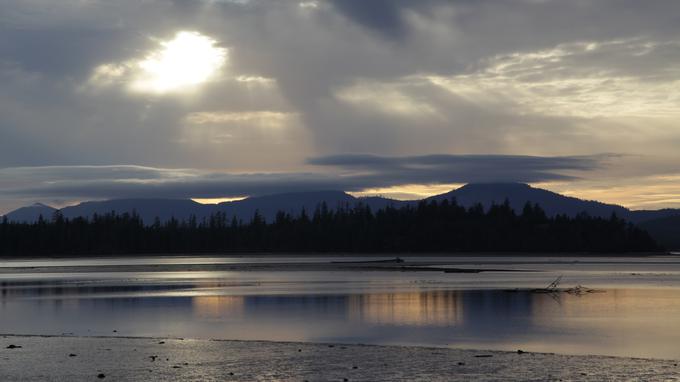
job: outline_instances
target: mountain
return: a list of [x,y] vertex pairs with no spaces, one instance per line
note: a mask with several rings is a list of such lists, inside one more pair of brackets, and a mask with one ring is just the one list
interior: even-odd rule
[[372,211],[375,211],[387,208],[388,207],[399,208],[411,205],[411,206],[416,205],[419,201],[404,201],[375,196],[370,197],[362,197],[357,199],[358,202],[371,208]]
[[493,204],[501,204],[507,199],[514,210],[519,214],[527,202],[539,204],[545,211],[547,215],[552,216],[559,214],[565,214],[569,216],[574,216],[579,213],[585,212],[592,216],[609,217],[614,212],[620,217],[628,217],[631,211],[622,206],[606,204],[595,201],[589,201],[563,195],[539,188],[535,188],[523,183],[479,183],[477,184],[469,184],[447,193],[427,198],[431,200],[440,200],[455,198],[459,204],[468,207],[480,202],[486,209]]
[[647,221],[680,215],[680,209],[642,210],[630,210],[622,206],[567,196],[543,189],[535,188],[523,183],[480,183],[476,184],[469,184],[447,193],[427,198],[431,200],[440,200],[455,198],[459,204],[468,207],[480,202],[486,209],[494,203],[501,204],[507,199],[514,210],[520,214],[526,202],[537,203],[545,210],[547,215],[552,216],[559,214],[571,216],[584,212],[590,215],[607,218],[613,213],[634,223],[639,223]]
[[[174,217],[179,220],[186,220],[193,216],[199,221],[217,212],[223,212],[230,218],[235,215],[238,219],[246,221],[252,218],[256,211],[268,221],[272,221],[279,210],[295,215],[299,214],[303,208],[311,215],[317,206],[325,202],[329,209],[333,209],[343,206],[354,206],[359,203],[370,206],[373,210],[384,209],[387,205],[400,206],[403,202],[378,197],[362,198],[357,198],[341,191],[311,191],[309,192],[287,193],[252,197],[240,200],[215,204],[201,204],[189,199],[119,199],[100,201],[89,201],[61,209],[62,215],[67,218],[83,217],[90,218],[95,214],[101,215],[113,212],[119,214],[136,212],[146,224],[151,224],[157,217],[162,221],[166,221]],[[42,205],[42,209],[35,206],[24,207],[7,214],[9,221],[36,222],[41,212],[45,219],[49,220],[56,209]]]
[[680,215],[680,209],[673,209],[665,208],[667,209],[653,210],[636,210],[630,211],[630,215],[629,220],[635,223],[645,222],[647,221],[665,218]]
[[[310,216],[316,207],[325,202],[329,209],[334,209],[340,206],[353,206],[360,203],[369,207],[374,211],[390,206],[398,207],[415,204],[419,201],[400,201],[379,197],[357,198],[344,192],[331,190],[288,193],[251,197],[241,200],[208,205],[198,203],[188,199],[122,199],[103,201],[84,202],[78,205],[61,209],[63,215],[68,218],[80,216],[89,217],[96,213],[101,214],[113,212],[122,213],[136,211],[147,224],[151,224],[157,216],[163,222],[173,217],[180,220],[195,216],[199,221],[217,212],[224,212],[229,218],[233,216],[245,221],[251,220],[256,210],[268,221],[272,221],[279,210],[296,215],[304,208]],[[633,211],[621,206],[575,198],[520,183],[478,183],[463,186],[450,192],[425,199],[438,201],[455,198],[459,204],[469,207],[479,202],[487,208],[494,203],[501,204],[507,199],[514,210],[520,214],[526,202],[539,204],[550,217],[560,213],[571,216],[584,212],[592,216],[607,217],[614,213],[647,229],[660,243],[673,248],[680,248],[671,238],[680,237],[680,210],[676,209],[666,209],[654,211]],[[10,221],[36,221],[41,214],[46,219],[50,219],[55,209],[41,204],[37,204],[32,206],[21,208],[6,215]]]
[[648,231],[657,242],[666,248],[674,250],[680,250],[680,213],[671,216],[667,216],[645,221],[638,223],[640,227]]
[[367,197],[357,198],[344,192],[332,191],[317,191],[288,193],[251,197],[242,200],[220,203],[214,207],[213,211],[220,211],[243,220],[248,220],[253,217],[256,211],[268,221],[272,221],[275,217],[277,212],[282,211],[297,216],[303,209],[310,215],[324,202],[329,209],[336,209],[340,207],[352,207],[360,204],[368,206],[374,211],[390,206],[399,207],[409,202],[398,201],[380,197]]
[[57,209],[41,203],[35,203],[35,204],[17,209],[5,215],[9,222],[34,222],[38,221],[41,215],[45,220],[51,220],[54,213]]
[[[137,212],[145,222],[150,223],[157,217],[164,221],[173,217],[180,220],[195,216],[199,220],[219,211],[243,220],[251,219],[256,210],[267,220],[273,219],[278,210],[297,215],[303,208],[310,214],[324,201],[330,210],[341,206],[353,206],[359,203],[369,206],[374,211],[390,206],[398,207],[415,204],[419,201],[401,201],[378,197],[367,197],[357,198],[344,192],[330,190],[289,193],[250,197],[246,199],[215,204],[201,204],[188,199],[118,199],[102,201],[89,201],[61,209],[62,214],[68,218],[80,216],[89,218],[94,214]],[[642,222],[680,214],[680,210],[668,209],[653,211],[633,211],[621,206],[575,198],[520,183],[480,183],[466,185],[446,193],[430,197],[424,200],[449,200],[453,198],[461,205],[468,207],[480,202],[486,209],[494,203],[501,204],[507,199],[513,209],[520,214],[526,202],[539,204],[550,217],[560,213],[570,216],[585,212],[592,216],[608,217],[613,213],[634,222]],[[21,208],[7,214],[8,218],[20,221],[35,221],[41,213],[48,220],[56,209],[45,205],[37,204],[32,206]]]
[[356,198],[342,191],[312,191],[308,192],[287,193],[252,197],[241,200],[221,203],[215,206],[215,211],[220,211],[224,212],[229,216],[235,216],[240,219],[247,220],[253,217],[256,210],[267,220],[270,221],[274,219],[277,212],[281,211],[295,215],[299,214],[303,208],[311,215],[316,207],[325,202],[329,209],[334,209],[340,206],[356,204]]
[[680,249],[680,209],[644,210],[630,210],[621,206],[586,200],[566,196],[546,190],[519,183],[484,183],[479,184],[469,184],[447,193],[427,198],[433,200],[441,200],[455,198],[459,204],[469,207],[476,203],[481,203],[486,209],[494,203],[498,204],[502,203],[507,199],[512,207],[516,212],[521,213],[523,206],[528,202],[539,204],[550,217],[560,213],[571,216],[584,212],[592,216],[607,218],[613,213],[646,229],[655,240],[664,247],[672,249]]
[[174,217],[179,220],[187,220],[193,215],[199,219],[209,216],[214,212],[211,205],[207,205],[201,204],[189,199],[115,199],[115,200],[83,202],[77,205],[63,208],[61,211],[64,217],[71,219],[77,217],[85,217],[89,218],[96,214],[101,215],[113,212],[119,214],[136,212],[142,219],[146,223],[151,225],[157,216],[161,221],[167,221]]

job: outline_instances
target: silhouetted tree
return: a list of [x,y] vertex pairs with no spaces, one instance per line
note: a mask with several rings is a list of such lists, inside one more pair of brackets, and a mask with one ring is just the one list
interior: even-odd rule
[[400,208],[388,207],[374,212],[366,205],[341,205],[332,210],[323,202],[309,215],[304,209],[296,216],[280,211],[270,223],[257,210],[249,222],[244,223],[232,215],[230,220],[224,212],[218,212],[199,223],[193,215],[183,222],[173,217],[163,223],[158,217],[146,225],[136,212],[119,214],[114,212],[85,218],[68,219],[57,211],[49,222],[41,217],[34,223],[15,223],[3,218],[0,227],[0,256],[67,254],[73,255],[255,251],[373,252],[407,252],[411,253],[477,251],[540,252],[623,252],[654,251],[660,249],[647,233],[615,215],[605,219],[582,214],[572,217],[560,215],[549,218],[539,205],[527,203],[518,216],[507,201],[490,206],[487,211],[480,203],[466,209],[453,200],[423,201],[414,206]]

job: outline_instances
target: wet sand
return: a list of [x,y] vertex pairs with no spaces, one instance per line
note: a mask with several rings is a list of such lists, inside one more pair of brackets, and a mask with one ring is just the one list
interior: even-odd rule
[[92,381],[96,380],[129,381],[139,380],[156,381],[422,381],[680,381],[680,367],[677,361],[624,358],[597,356],[575,356],[548,354],[468,350],[440,348],[323,344],[247,341],[222,341],[145,338],[90,337],[0,336],[0,381]]

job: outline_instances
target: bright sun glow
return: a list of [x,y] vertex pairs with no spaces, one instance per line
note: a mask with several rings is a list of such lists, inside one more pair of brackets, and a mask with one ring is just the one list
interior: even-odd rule
[[225,63],[227,58],[228,49],[217,46],[217,42],[213,39],[197,32],[181,31],[176,34],[172,40],[161,42],[161,49],[152,52],[137,64],[141,72],[133,87],[137,90],[164,93],[184,90],[205,82],[212,78]]

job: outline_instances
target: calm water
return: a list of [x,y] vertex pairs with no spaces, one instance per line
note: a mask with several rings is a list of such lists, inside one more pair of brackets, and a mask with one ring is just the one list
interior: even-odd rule
[[[448,274],[437,272],[294,272],[268,271],[232,272],[126,272],[92,273],[78,272],[79,265],[154,264],[190,264],[254,262],[250,259],[179,258],[64,260],[0,262],[0,267],[69,266],[74,268],[64,273],[30,273],[0,274],[0,333],[46,334],[158,336],[197,338],[248,339],[448,346],[471,348],[541,351],[580,354],[601,354],[680,359],[680,258],[515,258],[470,258],[426,259],[447,262],[451,266],[467,266],[527,270],[535,272],[493,272],[477,274]],[[602,291],[581,296],[538,294],[526,291],[512,292],[507,289],[541,287],[562,274],[564,287],[582,284]],[[281,262],[328,262],[327,258],[277,258]],[[271,258],[254,261],[272,262]]]

